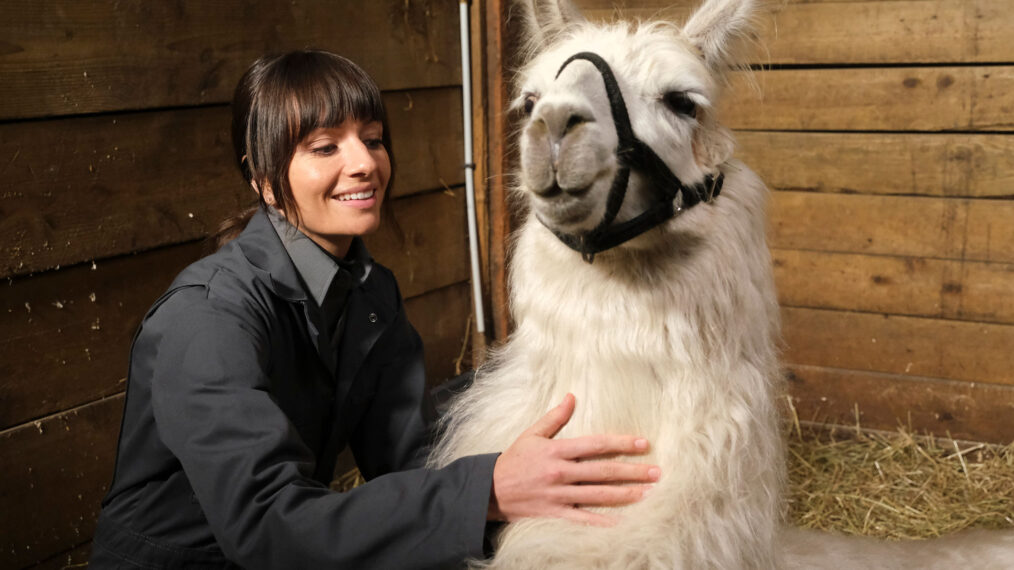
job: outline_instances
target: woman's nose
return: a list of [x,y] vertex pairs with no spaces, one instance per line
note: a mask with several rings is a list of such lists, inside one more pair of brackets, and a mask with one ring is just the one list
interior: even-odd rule
[[349,174],[353,176],[367,176],[377,169],[377,161],[368,147],[364,142],[357,138],[346,146],[346,156],[347,162],[346,166],[349,170]]

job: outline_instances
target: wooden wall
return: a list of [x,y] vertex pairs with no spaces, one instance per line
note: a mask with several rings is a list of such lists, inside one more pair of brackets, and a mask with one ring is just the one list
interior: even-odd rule
[[[1014,440],[1014,167],[1014,4],[1007,0],[778,0],[761,42],[768,52],[756,58],[759,93],[737,77],[723,110],[723,122],[737,130],[739,154],[773,189],[769,232],[783,317],[784,351],[793,402],[802,421],[854,424],[856,409],[863,427],[893,429],[900,424],[942,435],[1004,443]],[[593,19],[664,16],[682,23],[695,0],[577,0]]]
[[429,376],[437,380],[451,376],[470,313],[463,187],[460,59],[456,3],[421,0],[271,2],[264,0],[181,1],[5,0],[0,28],[0,264],[0,388],[0,463],[5,467],[0,490],[0,568],[57,567],[85,560],[99,502],[109,483],[122,406],[129,342],[142,314],[181,268],[202,254],[202,240],[225,217],[253,198],[232,163],[227,101],[240,74],[258,55],[310,46],[341,52],[364,66],[385,89],[399,169],[394,210],[406,237],[403,245],[387,230],[368,240],[373,254],[397,273],[411,319],[426,339]]

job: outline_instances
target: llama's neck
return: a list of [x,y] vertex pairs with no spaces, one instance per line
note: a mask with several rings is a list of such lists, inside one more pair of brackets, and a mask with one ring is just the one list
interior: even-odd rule
[[[640,418],[630,418],[629,410],[655,410],[662,404],[669,413],[679,413],[675,408],[686,407],[688,412],[705,413],[711,402],[735,402],[745,394],[765,401],[743,403],[747,406],[768,406],[772,391],[769,381],[775,373],[774,328],[777,319],[763,233],[754,228],[708,228],[727,232],[733,237],[707,242],[691,233],[671,234],[664,251],[640,254],[619,251],[601,254],[589,265],[532,218],[521,231],[515,252],[512,279],[512,305],[518,326],[511,340],[513,352],[525,359],[546,406],[570,391],[595,408],[583,410],[590,430],[638,429]],[[743,199],[730,197],[724,209],[743,207]],[[755,367],[760,374],[741,374],[736,367]],[[718,214],[715,222],[744,217]],[[673,402],[658,401],[669,396]]]

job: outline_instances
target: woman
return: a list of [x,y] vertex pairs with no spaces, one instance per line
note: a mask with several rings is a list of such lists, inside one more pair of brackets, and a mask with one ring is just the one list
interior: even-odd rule
[[[359,237],[376,229],[393,171],[387,123],[378,88],[362,70],[342,57],[320,51],[303,51],[257,60],[240,81],[234,100],[233,140],[240,169],[261,200],[239,237],[184,270],[145,316],[134,342],[114,480],[106,497],[93,544],[92,567],[419,568],[455,566],[470,557],[481,557],[485,522],[532,516],[560,516],[595,524],[609,524],[609,519],[574,505],[609,505],[635,501],[659,474],[649,466],[612,462],[579,463],[596,455],[642,453],[648,442],[629,436],[599,436],[569,440],[551,440],[573,411],[572,396],[500,454],[466,457],[440,470],[422,469],[428,430],[421,413],[425,387],[420,339],[406,319],[393,274],[370,258]],[[328,490],[337,455],[348,444],[367,483],[345,494]]]

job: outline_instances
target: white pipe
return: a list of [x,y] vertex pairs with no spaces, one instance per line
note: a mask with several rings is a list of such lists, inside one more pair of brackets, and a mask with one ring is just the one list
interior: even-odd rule
[[474,181],[472,107],[469,19],[469,0],[461,0],[459,4],[461,53],[464,132],[464,160],[466,191],[466,204],[470,247],[473,296],[477,333],[484,334],[484,317],[482,291],[480,276],[479,245],[477,230]]

